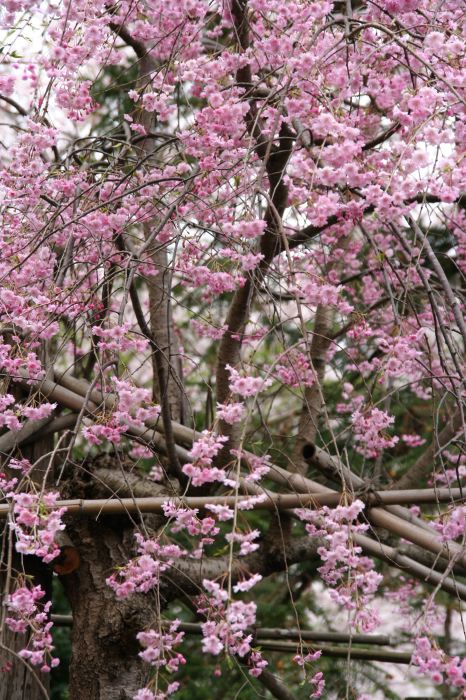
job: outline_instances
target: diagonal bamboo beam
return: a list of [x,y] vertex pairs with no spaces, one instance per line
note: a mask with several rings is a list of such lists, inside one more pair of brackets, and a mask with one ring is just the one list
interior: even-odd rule
[[[466,568],[466,558],[463,547],[455,543],[450,542],[446,544],[421,528],[409,523],[379,507],[374,507],[366,512],[367,520],[374,525],[385,529],[425,549],[450,561],[454,560],[462,566]],[[329,489],[301,475],[292,474],[274,464],[268,475],[268,478],[295,491],[320,493],[329,491]]]
[[[367,490],[367,484],[362,478],[355,474],[336,457],[329,454],[314,444],[309,443],[303,447],[303,455],[305,460],[320,471],[326,476],[346,486],[350,486],[355,491]],[[409,510],[398,505],[387,505],[385,509],[395,515],[417,526],[427,530],[436,537],[436,532],[434,528],[420,518],[413,515]],[[385,505],[389,503],[388,501],[381,501]]]
[[403,476],[398,479],[393,486],[393,488],[409,488],[420,483],[425,479],[435,460],[438,455],[451,441],[463,426],[463,414],[460,406],[456,411],[447,421],[437,436],[433,438],[425,450]]
[[365,553],[396,567],[412,575],[416,578],[421,581],[440,588],[456,598],[466,602],[466,585],[458,581],[451,576],[447,576],[442,572],[437,571],[401,553],[394,547],[389,546],[364,535],[358,533],[352,537],[356,543],[361,546]]
[[[408,573],[423,582],[433,586],[437,586],[459,599],[466,601],[466,585],[445,574],[444,569],[449,564],[437,556],[439,571],[433,569],[431,564],[428,566],[421,562],[412,555],[406,553],[400,548],[395,548],[385,544],[380,541],[356,532],[353,536],[354,542],[367,554],[385,562]],[[246,492],[255,495],[261,495],[261,488],[256,485],[245,484]],[[295,511],[291,510],[286,512],[293,518],[299,520]],[[422,555],[425,559],[426,552],[419,550],[418,556]],[[452,571],[457,574],[457,566],[455,565]]]
[[[99,401],[99,392],[95,390],[91,391],[85,407],[84,399],[90,384],[75,379],[69,383],[80,387],[81,393],[76,393],[75,391],[60,384],[55,381],[45,379],[36,381],[23,376],[17,380],[26,386],[35,385],[40,392],[47,398],[57,402],[63,406],[79,413],[84,407],[86,414],[98,415],[101,409],[110,409],[114,407],[116,399],[113,395],[106,396]],[[166,455],[167,450],[166,443],[160,433],[163,432],[163,427],[158,426],[155,421],[143,428],[133,425],[128,425],[127,434],[139,438],[152,445]],[[189,452],[178,444],[175,448],[179,459],[185,462],[189,461]],[[87,388],[83,396],[82,392],[87,384]]]
[[15,449],[21,444],[26,442],[33,436],[40,432],[43,438],[44,432],[44,428],[53,420],[52,416],[37,421],[27,420],[18,432],[9,431],[0,436],[0,454],[6,454]]

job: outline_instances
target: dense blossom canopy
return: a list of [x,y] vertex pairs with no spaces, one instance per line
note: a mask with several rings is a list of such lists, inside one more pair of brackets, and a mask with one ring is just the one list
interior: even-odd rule
[[[452,698],[466,693],[466,663],[461,660],[461,601],[466,600],[465,509],[458,491],[466,475],[464,440],[466,189],[466,15],[463,0],[145,0],[4,0],[0,12],[0,377],[0,495],[6,524],[1,567],[5,648],[14,645],[23,661],[45,673],[58,664],[53,647],[50,590],[43,582],[52,570],[60,576],[74,615],[72,697],[160,700],[189,686],[184,620],[197,620],[203,638],[196,651],[211,659],[218,677],[236,663],[255,688],[261,683],[276,697],[390,697],[398,684],[377,686],[377,664],[348,673],[337,690],[322,647],[299,638],[288,661],[289,691],[278,677],[280,650],[259,641],[254,629],[269,623],[263,601],[274,588],[289,593],[281,626],[306,628],[319,617],[351,635],[385,631],[398,635],[412,661],[404,677]],[[119,696],[108,686],[89,691],[77,638],[91,618],[81,614],[89,581],[106,618],[117,611],[132,635],[110,632],[137,651],[121,655],[138,673],[121,672]],[[77,516],[66,499],[163,498],[155,516],[115,510]],[[419,494],[396,501],[395,492],[432,488],[429,506]],[[282,503],[276,493],[315,494]]]

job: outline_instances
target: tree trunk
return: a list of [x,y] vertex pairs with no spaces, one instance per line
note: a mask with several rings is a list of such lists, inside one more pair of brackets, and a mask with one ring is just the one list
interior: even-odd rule
[[136,638],[137,633],[152,624],[156,618],[156,603],[148,596],[133,596],[128,600],[118,600],[105,581],[117,567],[124,564],[134,553],[133,527],[127,518],[101,518],[97,521],[85,517],[76,519],[70,529],[75,546],[79,549],[81,560],[79,569],[61,579],[72,608],[73,619],[72,640],[72,657],[70,669],[70,700],[128,700],[147,682],[147,665],[143,666],[138,654],[141,649]]

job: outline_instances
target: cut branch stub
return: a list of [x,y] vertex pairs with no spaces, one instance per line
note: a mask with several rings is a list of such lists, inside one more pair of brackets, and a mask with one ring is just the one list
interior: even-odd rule
[[316,452],[316,448],[314,444],[310,443],[305,443],[302,448],[302,455],[304,460],[308,462],[309,461],[314,457]]

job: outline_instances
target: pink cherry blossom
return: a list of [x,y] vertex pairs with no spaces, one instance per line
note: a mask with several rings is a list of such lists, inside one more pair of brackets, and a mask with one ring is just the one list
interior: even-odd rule
[[370,457],[376,457],[384,449],[392,448],[398,441],[398,436],[389,436],[385,431],[394,421],[394,417],[387,414],[386,412],[376,408],[372,408],[367,411],[363,412],[358,409],[352,414],[352,423],[354,430],[355,439],[358,445],[356,449],[365,456]]
[[217,417],[223,420],[227,423],[232,424],[239,422],[242,418],[244,413],[244,405],[241,403],[231,403],[226,405],[220,404],[217,405]]
[[[29,576],[30,569],[57,563],[59,535],[67,522],[84,561],[82,572],[108,593],[101,600],[102,620],[113,604],[125,630],[148,609],[147,629],[134,630],[120,674],[136,700],[164,700],[179,689],[173,675],[184,664],[178,623],[166,623],[180,598],[191,597],[202,628],[202,652],[213,656],[214,676],[230,654],[258,679],[268,663],[255,641],[253,627],[268,624],[261,593],[286,581],[287,597],[300,590],[300,605],[278,606],[286,626],[300,612],[329,621],[342,615],[351,631],[371,632],[381,622],[412,636],[413,665],[430,685],[465,693],[465,662],[457,655],[457,608],[449,609],[449,645],[444,645],[446,594],[463,591],[444,553],[457,558],[465,536],[466,508],[459,500],[409,506],[409,523],[391,509],[392,530],[378,527],[376,513],[357,498],[358,480],[377,479],[374,488],[465,487],[464,427],[466,222],[464,9],[458,0],[375,0],[371,2],[153,0],[142,2],[4,0],[0,12],[0,376],[1,496],[7,524],[2,573],[11,586],[5,600],[8,628],[26,639],[19,658],[45,671],[54,666],[49,599]],[[314,444],[355,472],[355,481],[319,475],[341,493],[335,507],[303,508],[282,516],[271,510],[270,494],[313,489],[302,477],[302,444]],[[163,497],[156,516],[132,512],[114,517],[84,515],[95,536],[86,539],[74,506],[66,515],[58,499],[134,499],[141,493]],[[303,681],[308,697],[325,696],[319,653],[298,642],[291,683]],[[103,574],[88,553],[108,526],[115,536],[111,559],[119,565]],[[430,577],[419,572],[432,561],[416,548],[428,529],[436,570]],[[301,547],[321,560],[299,584]],[[75,674],[90,673],[78,645],[73,644]],[[145,687],[134,689],[135,664],[146,665]],[[83,616],[72,600],[78,639]],[[321,591],[318,607],[306,604],[318,585]],[[414,537],[407,557],[400,532]],[[390,692],[394,683],[390,668],[382,680]],[[199,507],[189,508],[189,497],[200,497]],[[85,616],[95,635],[98,621]]]
[[51,605],[50,601],[43,605],[39,602],[45,595],[45,591],[39,586],[30,587],[22,586],[6,597],[6,609],[12,617],[7,617],[5,621],[8,627],[13,631],[20,633],[30,632],[27,646],[19,651],[19,656],[35,666],[40,666],[42,672],[47,672],[59,664],[59,659],[51,656],[54,648],[50,631],[53,625],[48,616]]
[[226,367],[230,374],[230,388],[233,394],[237,394],[243,397],[253,396],[262,391],[272,383],[270,379],[263,379],[259,377],[246,376],[242,377],[237,370],[236,370],[228,365]]
[[34,494],[24,493],[10,494],[13,502],[13,509],[9,525],[16,537],[15,547],[17,551],[23,554],[33,554],[41,558],[45,563],[49,563],[60,554],[60,550],[55,541],[55,537],[58,532],[66,528],[62,518],[66,511],[66,507],[54,508],[59,495],[56,491],[43,494],[42,498]]

